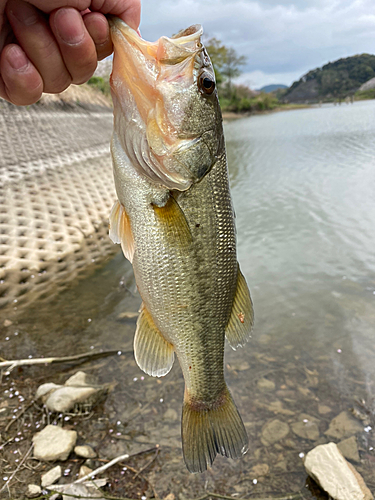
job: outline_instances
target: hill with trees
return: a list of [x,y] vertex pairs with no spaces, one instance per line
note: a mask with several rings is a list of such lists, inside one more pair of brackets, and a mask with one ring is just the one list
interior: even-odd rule
[[341,100],[349,96],[353,96],[362,84],[375,77],[375,55],[367,54],[361,54],[328,63],[322,67],[310,71],[300,78],[300,80],[295,82],[283,93],[282,98],[283,102],[297,103],[314,102],[336,100]]
[[287,85],[281,84],[272,84],[264,86],[258,90],[261,92],[270,93],[270,92],[274,92],[281,89],[287,89],[288,87]]

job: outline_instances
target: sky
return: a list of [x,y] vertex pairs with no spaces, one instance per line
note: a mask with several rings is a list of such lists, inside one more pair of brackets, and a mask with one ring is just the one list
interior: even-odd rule
[[193,24],[203,24],[206,37],[216,37],[226,45],[235,48],[239,55],[244,55],[247,59],[246,65],[242,67],[243,74],[238,80],[254,89],[270,84],[284,84],[288,86],[312,69],[320,67],[328,62],[360,53],[368,53],[375,54],[375,0],[187,0],[142,0],[142,12],[141,31],[143,38],[153,42],[163,35],[170,35]]

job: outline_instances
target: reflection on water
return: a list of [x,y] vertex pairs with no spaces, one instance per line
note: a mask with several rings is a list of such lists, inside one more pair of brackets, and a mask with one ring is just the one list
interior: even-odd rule
[[[65,355],[97,349],[117,349],[127,354],[85,364],[81,368],[97,375],[101,382],[111,382],[113,390],[91,419],[78,423],[78,430],[103,458],[111,458],[122,453],[133,453],[160,444],[161,452],[144,474],[161,497],[172,492],[180,499],[199,497],[205,489],[239,497],[274,495],[302,490],[305,498],[323,498],[306,479],[302,461],[303,454],[318,444],[356,436],[361,460],[356,465],[371,489],[375,488],[373,437],[375,354],[374,341],[375,291],[374,223],[375,217],[375,101],[339,107],[330,106],[253,117],[226,124],[226,138],[234,203],[237,219],[239,262],[250,285],[255,306],[256,326],[252,342],[236,352],[226,348],[226,377],[250,435],[250,448],[243,460],[233,462],[218,456],[212,470],[202,475],[191,475],[185,470],[181,455],[180,420],[183,386],[181,371],[177,363],[170,374],[162,379],[152,379],[139,371],[130,353],[135,321],[122,313],[138,311],[140,303],[130,266],[120,254],[85,280],[74,284],[49,303],[24,312],[15,311],[7,313],[14,324],[1,330],[1,350],[5,358],[50,355]],[[35,367],[11,374],[5,381],[18,383],[32,377],[40,383],[47,379],[57,383],[64,381],[77,367],[62,365],[51,368]],[[326,434],[332,419],[342,412],[349,423],[332,438]],[[120,476],[117,492],[129,493]]]

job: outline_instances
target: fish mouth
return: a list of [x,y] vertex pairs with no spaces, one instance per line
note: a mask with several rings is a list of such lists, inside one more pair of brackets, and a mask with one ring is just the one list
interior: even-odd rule
[[[184,121],[184,109],[173,105],[171,89],[179,94],[193,84],[198,68],[199,62],[197,56],[203,49],[200,39],[203,32],[201,25],[193,25],[171,37],[164,36],[155,42],[149,42],[141,38],[138,33],[117,17],[110,16],[109,21],[114,49],[113,71],[111,77],[111,90],[114,103],[115,127],[121,120],[125,122],[119,128],[126,131],[126,138],[120,140],[128,157],[141,164],[142,173],[155,182],[160,182],[170,189],[187,190],[194,181],[180,157],[180,153],[191,147],[195,147],[201,138],[182,134],[179,125]],[[172,162],[171,157],[177,154],[179,161]]]

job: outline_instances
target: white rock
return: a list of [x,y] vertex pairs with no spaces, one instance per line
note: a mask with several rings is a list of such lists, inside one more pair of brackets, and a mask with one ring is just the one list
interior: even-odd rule
[[79,456],[85,458],[95,458],[97,455],[95,451],[88,445],[79,445],[81,446],[77,446],[74,448],[74,452]]
[[87,386],[91,384],[91,381],[89,381],[89,377],[86,373],[82,371],[79,371],[76,373],[68,379],[67,380],[64,385],[67,386]]
[[41,399],[44,404],[48,396],[51,392],[56,390],[59,388],[63,387],[63,386],[52,383],[45,383],[38,387],[38,388],[35,395],[36,399]]
[[48,425],[41,431],[33,436],[34,450],[34,457],[42,461],[66,460],[74,447],[77,439],[77,432],[75,431],[66,430],[58,426]]
[[320,486],[324,490],[335,500],[372,500],[373,497],[370,491],[366,486],[363,479],[350,463],[346,461],[335,443],[331,443],[318,446],[307,454],[304,465],[307,472]]
[[73,408],[75,404],[82,403],[87,400],[97,395],[100,390],[96,388],[90,387],[82,387],[64,386],[56,390],[49,395],[45,402],[46,407],[51,411],[56,412],[67,412]]
[[26,492],[26,496],[29,498],[34,498],[40,496],[42,491],[40,486],[33,484],[29,484]]
[[56,466],[41,476],[41,483],[42,487],[46,487],[51,485],[55,483],[62,475],[62,471],[61,466]]
[[79,371],[69,378],[64,385],[60,385],[52,383],[46,383],[41,385],[37,390],[36,395],[36,399],[40,399],[44,403],[48,410],[55,412],[67,412],[73,409],[77,403],[90,402],[88,403],[94,404],[106,388],[102,386],[95,385],[88,375],[81,371]]

